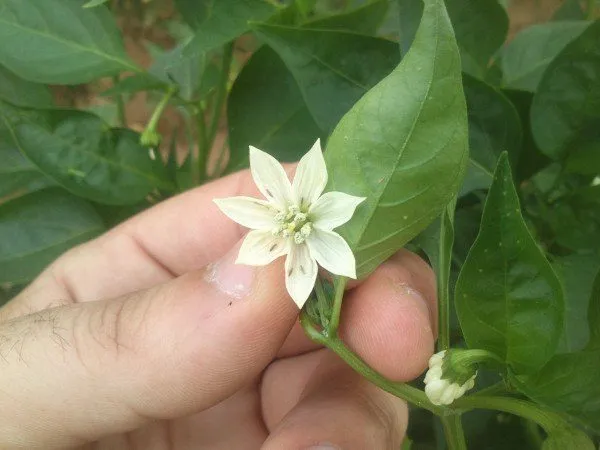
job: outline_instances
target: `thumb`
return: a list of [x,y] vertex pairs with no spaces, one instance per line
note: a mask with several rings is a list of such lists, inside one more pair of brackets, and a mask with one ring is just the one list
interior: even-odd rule
[[23,447],[27,448],[78,445],[107,435],[135,429],[150,420],[176,418],[206,409],[224,399],[253,380],[272,360],[295,322],[298,310],[285,291],[282,261],[260,268],[233,264],[237,253],[237,247],[219,262],[154,288],[111,300],[84,303],[45,310],[4,323],[0,329],[0,404],[11,404],[11,408],[0,408],[0,448]]

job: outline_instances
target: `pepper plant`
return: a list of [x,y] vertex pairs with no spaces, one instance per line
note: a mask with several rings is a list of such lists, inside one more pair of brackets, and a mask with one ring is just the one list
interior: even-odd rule
[[[247,200],[258,208],[279,207],[266,223],[277,227],[269,245],[295,238],[295,254],[310,248],[311,279],[288,289],[301,308],[300,320],[308,336],[332,350],[369,381],[413,405],[406,448],[595,449],[600,431],[600,23],[594,1],[565,0],[549,21],[528,26],[509,38],[508,2],[493,0],[298,0],[283,2],[263,0],[137,0],[0,0],[0,298],[8,299],[65,250],[94,237],[128,217],[168,197],[249,165],[252,145],[283,162],[298,161],[319,138],[325,152],[311,155],[321,172],[303,172],[308,188],[282,187],[290,196],[309,191],[315,204],[332,200],[331,190],[349,205],[334,218],[311,216],[310,202],[294,197],[293,210],[265,190],[268,201]],[[348,348],[337,333],[347,276],[365,277],[403,246],[427,258],[437,274],[439,313],[438,349],[425,378],[406,385],[383,378]],[[164,29],[175,43],[166,49],[151,45],[152,63],[142,66],[129,57],[119,25],[130,18]],[[127,115],[129,101],[142,92],[152,112],[141,128],[134,127]],[[337,260],[316,247],[316,232],[334,234],[344,249]],[[103,99],[102,107],[80,107],[70,98],[83,84]],[[237,199],[217,200],[225,213],[245,224],[235,210]],[[177,126],[161,132],[159,127],[167,112],[177,117]],[[288,254],[291,269],[297,268],[292,250],[280,248],[275,257]],[[169,5],[175,8],[165,19],[152,16]],[[315,258],[332,276],[317,276]],[[318,183],[324,170],[327,174],[327,187]],[[262,229],[258,219],[247,226]]]

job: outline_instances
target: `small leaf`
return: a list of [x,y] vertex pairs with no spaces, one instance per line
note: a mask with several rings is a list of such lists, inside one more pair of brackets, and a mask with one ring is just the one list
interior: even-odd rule
[[532,104],[531,115],[531,124],[534,137],[541,150],[552,159],[562,158],[566,152],[568,144],[582,132],[595,129],[600,119],[600,53],[600,21],[595,21],[582,34],[567,45],[547,68],[540,82]]
[[50,91],[45,85],[30,82],[22,79],[4,67],[0,66],[0,99],[8,102],[17,106],[35,108],[50,108],[54,106],[54,102]]
[[230,148],[231,153],[227,171],[237,170],[248,166],[248,146],[252,145],[270,153],[281,161],[297,161],[310,147],[321,133],[306,106],[294,79],[281,60],[273,50],[266,46],[253,54],[238,76],[229,95],[227,111],[228,117]]
[[0,63],[22,78],[30,81],[47,84],[80,84],[124,71],[141,71],[127,56],[118,29],[109,11],[104,6],[88,9],[82,8],[81,0],[42,1],[0,0]]
[[522,30],[508,45],[503,51],[501,62],[503,77],[503,85],[509,88],[525,90],[535,92],[546,68],[568,43],[577,37],[589,26],[589,22],[579,21],[565,21],[563,22],[552,22],[541,24],[535,24]]
[[104,229],[101,219],[91,206],[83,200],[57,189],[52,189],[33,193],[0,205],[0,236],[0,283],[26,282],[32,279],[48,264],[65,251],[78,244],[99,235]]
[[100,94],[105,97],[109,96],[125,94],[131,94],[143,91],[158,90],[167,91],[170,83],[168,83],[148,73],[140,73],[121,79],[117,83]]
[[554,354],[562,331],[564,304],[561,285],[550,265],[531,236],[521,215],[517,193],[514,187],[507,156],[503,154],[499,161],[485,206],[479,234],[469,253],[460,273],[455,292],[455,302],[463,333],[470,348],[480,348],[493,352],[501,358],[517,373],[531,373],[543,366]]
[[154,188],[173,189],[165,174],[157,171],[145,148],[139,144],[139,135],[129,130],[108,128],[98,117],[85,112],[64,110],[49,111],[45,116],[36,120],[15,116],[14,111],[0,109],[0,114],[11,133],[14,145],[41,169],[46,174],[70,191],[78,195],[101,203],[114,204],[132,204],[141,200]]
[[329,189],[366,197],[349,223],[338,229],[355,253],[359,277],[366,275],[415,236],[440,214],[459,188],[468,157],[466,107],[463,95],[459,55],[451,25],[442,0],[428,0],[424,10],[423,19],[411,50],[393,72],[363,96],[341,120],[330,137],[325,154],[329,175]]
[[295,28],[261,24],[255,26],[254,31],[279,55],[295,78],[315,121],[324,132],[330,132],[344,114],[372,87],[393,70],[400,57],[397,45],[388,40],[341,31]]

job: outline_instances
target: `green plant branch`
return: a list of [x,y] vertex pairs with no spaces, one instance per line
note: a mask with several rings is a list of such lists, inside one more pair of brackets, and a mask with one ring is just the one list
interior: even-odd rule
[[233,55],[235,40],[225,45],[219,81],[217,87],[215,104],[209,127],[208,128],[206,143],[207,155],[211,150],[217,133],[222,111],[227,95],[227,91],[230,72]]
[[448,450],[466,450],[467,446],[462,425],[461,415],[456,414],[441,416],[440,419],[442,423],[447,446]]
[[[447,350],[450,346],[450,311],[449,280],[449,265],[445,262],[449,259],[446,253],[447,239],[453,239],[453,236],[448,236],[447,212],[445,208],[440,219],[440,230],[438,266],[437,282],[438,296],[438,320],[439,326],[438,351]],[[449,250],[452,251],[452,245]]]
[[381,375],[369,366],[359,357],[346,347],[344,343],[338,338],[325,335],[316,329],[307,313],[303,310],[300,316],[300,322],[306,334],[314,341],[330,349],[335,353],[357,372],[365,378],[380,388],[421,408],[428,410],[437,415],[441,415],[443,409],[434,405],[430,402],[423,391],[404,383],[394,382],[387,379]]
[[496,410],[516,415],[535,422],[541,426],[547,433],[562,425],[564,421],[558,414],[543,409],[530,401],[507,397],[476,395],[472,395],[461,398],[454,402],[453,407],[456,409],[461,409],[467,411],[474,409],[479,409]]
[[160,139],[157,133],[156,128],[163,113],[170,100],[177,90],[175,87],[170,87],[165,93],[154,111],[141,136],[141,142],[145,145],[153,146],[158,145],[156,141]]
[[347,278],[339,276],[335,279],[334,286],[334,296],[333,303],[332,312],[329,324],[327,328],[327,335],[331,338],[336,338],[339,326],[343,299],[347,282]]
[[[127,127],[127,123],[125,107],[124,99],[122,94],[115,94],[114,98],[117,108],[117,113],[120,126]],[[119,82],[119,75],[113,77],[113,87]]]
[[197,153],[196,172],[194,176],[194,181],[196,184],[200,184],[205,180],[207,173],[208,147],[207,142],[205,116],[205,109],[199,104],[197,116],[197,136],[198,140],[197,149]]

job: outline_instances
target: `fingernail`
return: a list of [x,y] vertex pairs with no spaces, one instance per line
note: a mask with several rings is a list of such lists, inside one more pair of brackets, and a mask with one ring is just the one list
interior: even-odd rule
[[239,244],[232,249],[225,256],[218,261],[212,264],[207,268],[205,277],[208,282],[212,283],[221,291],[228,296],[237,299],[242,299],[250,292],[255,275],[255,267],[242,264],[235,264],[239,250]]
[[414,301],[414,304],[428,317],[433,318],[432,313],[430,309],[429,304],[421,293],[407,284],[403,283],[398,283],[394,285],[402,295],[411,297]]
[[319,444],[315,446],[308,447],[306,450],[341,450],[341,448],[332,444],[326,443],[322,443],[324,444]]

